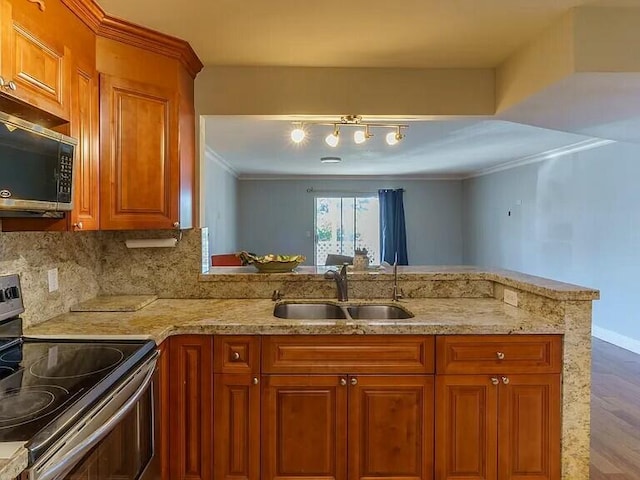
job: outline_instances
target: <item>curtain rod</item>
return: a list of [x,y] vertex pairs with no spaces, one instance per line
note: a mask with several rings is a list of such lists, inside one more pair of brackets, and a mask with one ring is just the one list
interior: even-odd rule
[[[330,193],[343,194],[364,195],[377,195],[379,191],[357,191],[341,189],[321,189],[317,190],[311,187],[306,189],[307,193]],[[404,192],[404,189],[381,189],[384,190],[399,190]]]

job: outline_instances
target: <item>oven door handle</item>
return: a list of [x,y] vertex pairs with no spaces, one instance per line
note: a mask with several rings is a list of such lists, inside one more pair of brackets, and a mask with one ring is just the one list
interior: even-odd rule
[[82,457],[113,430],[118,423],[129,413],[140,399],[150,385],[154,374],[159,353],[157,350],[147,364],[149,369],[142,383],[127,401],[100,427],[93,432],[83,441],[68,452],[61,461],[48,468],[41,474],[37,476],[38,480],[57,480],[65,475],[80,461]]

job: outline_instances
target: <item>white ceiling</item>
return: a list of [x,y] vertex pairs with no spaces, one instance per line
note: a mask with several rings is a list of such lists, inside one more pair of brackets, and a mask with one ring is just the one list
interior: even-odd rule
[[[387,0],[330,0],[316,1],[284,0],[189,0],[181,3],[170,0],[98,0],[106,12],[189,41],[205,65],[424,68],[491,68],[497,66],[571,8],[581,6],[640,6],[640,0],[404,0],[398,3]],[[337,149],[331,149],[322,142],[330,127],[310,127],[311,138],[304,146],[295,146],[289,141],[290,121],[252,117],[208,117],[206,121],[206,145],[241,176],[326,175],[388,175],[463,176],[510,162],[575,145],[594,137],[640,142],[640,73],[623,76],[600,73],[596,75],[577,74],[533,95],[496,118],[471,118],[412,122],[405,140],[393,148],[384,144],[382,132],[360,147],[345,137]],[[339,155],[344,161],[337,165],[320,164],[319,158],[328,155]]]
[[[388,146],[383,139],[388,130],[372,129],[375,136],[362,145],[356,145],[353,141],[354,127],[342,127],[340,145],[334,149],[325,144],[324,137],[333,130],[331,126],[307,125],[308,138],[303,144],[297,145],[290,141],[291,120],[267,119],[259,117],[209,116],[206,120],[206,144],[209,150],[230,167],[239,177],[288,176],[316,175],[321,176],[366,176],[373,175],[396,176],[464,176],[513,161],[574,145],[590,139],[590,137],[492,119],[459,119],[431,121],[410,121],[405,139],[395,146]],[[322,164],[319,159],[324,156],[339,156],[344,160],[338,164]]]
[[588,4],[605,5],[637,5],[638,0],[406,0],[399,2],[387,0],[331,0],[313,1],[291,0],[191,0],[179,2],[172,0],[98,0],[101,6],[109,13],[189,41],[205,65],[262,65],[295,66],[453,68],[495,67],[520,46],[572,7]]

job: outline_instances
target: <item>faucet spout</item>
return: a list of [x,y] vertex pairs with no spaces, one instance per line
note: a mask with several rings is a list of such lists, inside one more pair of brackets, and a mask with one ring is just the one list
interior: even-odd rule
[[347,268],[348,264],[345,263],[339,272],[335,270],[328,270],[324,275],[324,279],[331,279],[335,280],[336,284],[337,296],[338,301],[348,301],[348,289],[347,272]]

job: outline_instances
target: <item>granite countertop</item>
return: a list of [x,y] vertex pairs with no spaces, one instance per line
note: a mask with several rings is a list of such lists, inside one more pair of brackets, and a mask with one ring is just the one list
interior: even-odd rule
[[[599,300],[599,290],[513,271],[500,269],[471,266],[398,266],[398,277],[399,281],[476,280],[489,280],[503,285],[557,300]],[[326,281],[323,276],[324,272],[335,267],[317,266],[299,266],[293,272],[272,274],[266,273],[258,273],[254,267],[250,266],[243,267],[211,267],[208,272],[200,275],[199,280],[203,282],[252,282],[292,280],[301,281]],[[393,267],[372,267],[365,271],[359,271],[349,270],[349,279],[361,281],[387,281],[393,279]]]
[[14,480],[27,468],[28,462],[28,451],[24,447],[22,442],[6,442],[4,443],[0,443],[0,480]]
[[[522,333],[564,333],[564,326],[561,321],[513,307],[493,298],[427,298],[402,300],[400,304],[414,314],[414,318],[403,320],[288,320],[273,317],[274,301],[262,299],[160,299],[135,312],[70,312],[25,330],[25,336],[46,337],[112,339],[126,337],[153,339],[159,344],[170,335],[185,334],[437,334],[499,334]],[[391,303],[387,299],[366,301],[354,299],[351,303]],[[314,300],[301,300],[308,303]]]

